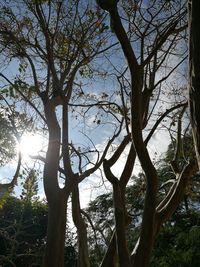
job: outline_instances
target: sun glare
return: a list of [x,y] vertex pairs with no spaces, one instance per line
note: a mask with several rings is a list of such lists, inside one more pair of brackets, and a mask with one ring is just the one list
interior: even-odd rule
[[38,154],[42,149],[44,141],[42,137],[39,135],[29,134],[25,134],[21,139],[20,146],[19,144],[19,149],[21,152],[24,158],[28,158],[29,156],[33,156]]

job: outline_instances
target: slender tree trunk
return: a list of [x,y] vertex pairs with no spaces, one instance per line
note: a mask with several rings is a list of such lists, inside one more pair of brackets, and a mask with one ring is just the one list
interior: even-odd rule
[[69,196],[69,189],[67,192],[66,188],[60,189],[58,181],[59,159],[60,152],[61,138],[61,130],[56,116],[54,99],[44,101],[44,106],[45,114],[49,132],[49,140],[45,163],[44,170],[44,187],[49,209],[48,218],[47,238],[45,252],[43,260],[43,267],[64,267],[64,255],[65,241],[66,219],[67,200]]
[[145,267],[149,266],[150,259],[154,241],[155,216],[156,204],[156,184],[155,186],[147,185],[147,190],[145,200],[145,205],[142,222],[140,238],[137,243],[132,254],[131,258],[133,267]]
[[108,248],[104,257],[101,263],[100,267],[105,267],[109,266],[110,267],[115,267],[116,265],[116,261],[117,263],[116,258],[116,232],[114,231],[111,238]]
[[190,50],[189,57],[189,78],[190,82],[189,87],[189,100],[191,119],[192,128],[195,147],[199,168],[200,170],[200,76],[199,72],[200,64],[200,32],[199,28],[200,22],[200,0],[189,0],[189,31],[190,35],[189,52]]
[[72,192],[72,208],[73,220],[75,225],[77,229],[78,239],[78,267],[90,267],[89,258],[88,248],[87,239],[87,230],[85,222],[81,214],[81,209],[80,204],[79,193],[78,184],[76,184],[73,189]]
[[113,196],[114,204],[115,220],[116,234],[117,244],[117,248],[119,260],[120,267],[129,267],[131,266],[129,253],[127,245],[126,236],[126,215],[124,201],[123,203],[120,187],[118,182],[117,184],[113,184]]

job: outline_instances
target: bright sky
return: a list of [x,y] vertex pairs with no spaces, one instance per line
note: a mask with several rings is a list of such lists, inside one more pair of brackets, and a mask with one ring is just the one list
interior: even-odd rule
[[21,141],[18,147],[18,151],[19,149],[22,153],[23,159],[26,161],[31,161],[30,156],[34,156],[38,154],[39,152],[44,151],[45,147],[45,139],[41,136],[39,134],[29,133],[31,134],[26,134],[22,136]]

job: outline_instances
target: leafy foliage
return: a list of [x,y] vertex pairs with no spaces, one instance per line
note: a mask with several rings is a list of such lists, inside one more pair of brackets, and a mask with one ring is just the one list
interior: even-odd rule
[[15,148],[16,142],[13,134],[13,130],[11,125],[8,119],[0,112],[0,126],[1,124],[0,131],[0,166],[3,165],[4,165],[10,160],[14,158],[15,154]]
[[186,267],[199,267],[200,257],[199,249],[200,243],[200,228],[199,221],[200,215],[199,211],[192,211],[192,210],[187,213],[183,213],[177,212],[170,222],[166,223],[161,232],[156,244],[155,248],[153,252],[152,262],[150,266],[152,267],[156,266],[161,267],[173,267],[177,266]]
[[[6,201],[0,211],[0,264],[5,267],[9,267],[15,265],[16,267],[41,266],[42,262],[42,258],[44,251],[46,237],[47,223],[48,211],[46,203],[37,200],[32,202],[33,201],[28,201],[30,196],[29,193],[26,198],[24,193],[24,198],[20,199],[11,196],[7,197]],[[66,244],[65,251],[65,267],[75,267],[77,255],[74,246],[70,244]],[[25,184],[25,188],[27,187]]]
[[37,172],[33,169],[31,169],[27,176],[27,177],[24,183],[22,192],[21,197],[27,202],[32,202],[33,200],[37,200],[38,185],[37,182]]
[[1,253],[0,260],[1,264],[6,267],[10,266],[9,262],[13,262],[17,266],[25,267],[32,263],[40,265],[45,240],[47,220],[47,208],[45,204],[40,202],[35,202],[33,203],[18,199],[10,196],[7,200],[0,212],[1,219],[0,222],[0,248]]

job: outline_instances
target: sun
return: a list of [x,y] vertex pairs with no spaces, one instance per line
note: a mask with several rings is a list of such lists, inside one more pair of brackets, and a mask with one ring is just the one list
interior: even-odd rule
[[26,134],[22,136],[18,149],[21,151],[23,158],[28,158],[28,157],[37,155],[42,149],[44,146],[44,138],[41,136],[37,134],[33,134],[29,133],[31,134]]

